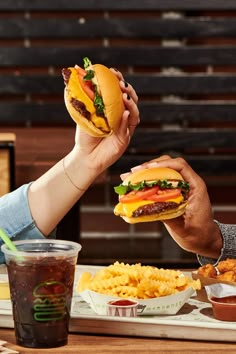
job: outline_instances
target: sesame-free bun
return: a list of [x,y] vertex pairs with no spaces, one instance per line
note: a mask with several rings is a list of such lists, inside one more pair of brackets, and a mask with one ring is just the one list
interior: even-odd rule
[[[96,114],[96,109],[92,100],[87,95],[81,87],[77,74],[77,67],[68,68],[71,72],[69,81],[66,85],[64,92],[64,99],[67,110],[73,120],[87,133],[95,137],[105,137],[110,135],[118,130],[124,109],[124,105],[122,96],[122,92],[120,88],[119,81],[115,74],[107,67],[101,64],[95,64],[90,66],[94,73],[94,82],[96,82],[97,86],[104,103],[105,109],[104,108],[105,118],[101,117]],[[75,109],[71,102],[74,98],[75,99],[81,102],[85,105],[87,111],[91,113],[89,119],[83,116],[79,111]]]
[[164,179],[171,180],[177,180],[175,181],[182,180],[183,182],[183,178],[180,174],[180,173],[170,168],[149,168],[147,169],[140,170],[138,171],[133,173],[126,178],[123,182],[124,185],[128,185],[128,183],[135,184],[139,183],[145,180],[145,181],[149,181],[164,180]]

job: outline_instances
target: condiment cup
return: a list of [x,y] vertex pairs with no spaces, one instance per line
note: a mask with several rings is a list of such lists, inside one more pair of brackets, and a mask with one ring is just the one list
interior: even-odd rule
[[136,301],[127,299],[119,299],[117,300],[109,301],[107,305],[107,315],[109,316],[128,317],[136,317],[137,315],[138,304],[140,304]]
[[228,321],[235,322],[236,320],[236,296],[228,296],[220,298],[214,297],[210,297],[209,299],[212,305],[213,313],[214,317],[219,320],[224,321]]

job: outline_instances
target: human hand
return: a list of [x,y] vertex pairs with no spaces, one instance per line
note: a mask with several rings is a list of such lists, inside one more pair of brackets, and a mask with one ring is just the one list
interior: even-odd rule
[[117,160],[122,155],[126,149],[134,132],[135,128],[139,123],[139,111],[137,106],[138,102],[138,97],[135,91],[131,85],[125,82],[122,74],[114,69],[111,69],[116,75],[120,81],[120,86],[123,93],[123,99],[125,107],[118,131],[105,138],[98,138],[90,136],[84,132],[77,125],[75,141],[75,149],[77,157],[80,161],[81,164],[83,161],[93,174],[98,175]]
[[132,168],[130,172],[121,175],[122,181],[126,178],[128,174],[141,169],[159,167],[169,167],[179,172],[182,176],[184,180],[189,182],[190,188],[188,203],[185,214],[180,217],[163,221],[163,223],[174,240],[184,249],[190,252],[197,253],[207,257],[218,258],[222,245],[222,238],[218,227],[213,218],[211,205],[206,185],[202,178],[197,174],[183,158],[171,158],[169,155],[165,155],[145,163],[139,166]]

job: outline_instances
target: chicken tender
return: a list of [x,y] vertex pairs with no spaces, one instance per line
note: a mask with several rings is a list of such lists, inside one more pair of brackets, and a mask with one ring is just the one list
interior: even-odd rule
[[215,278],[217,275],[217,271],[215,267],[213,266],[215,265],[210,264],[206,264],[206,265],[199,267],[198,272],[198,274],[203,276],[206,277]]
[[225,282],[223,281],[236,283],[236,259],[234,259],[228,258],[228,259],[220,261],[217,266],[215,266],[211,264],[207,264],[198,268],[198,275],[200,275],[206,277],[215,279],[216,281]]
[[223,281],[236,282],[236,268],[234,272],[234,270],[227,271],[221,274],[217,275],[216,279],[219,280]]
[[220,261],[217,266],[218,271],[221,273],[227,272],[234,269],[235,268],[236,270],[236,259],[225,259],[227,260]]

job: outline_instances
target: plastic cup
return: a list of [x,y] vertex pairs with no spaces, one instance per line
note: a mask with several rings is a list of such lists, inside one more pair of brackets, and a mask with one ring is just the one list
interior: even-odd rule
[[33,240],[17,241],[13,243],[17,246],[17,251],[10,250],[6,244],[2,245],[1,249],[5,256],[9,279],[10,290],[13,312],[14,325],[17,344],[25,347],[38,348],[47,348],[58,347],[67,344],[71,303],[73,292],[74,275],[79,251],[81,250],[81,245],[75,242],[60,240],[42,239],[44,240]]

